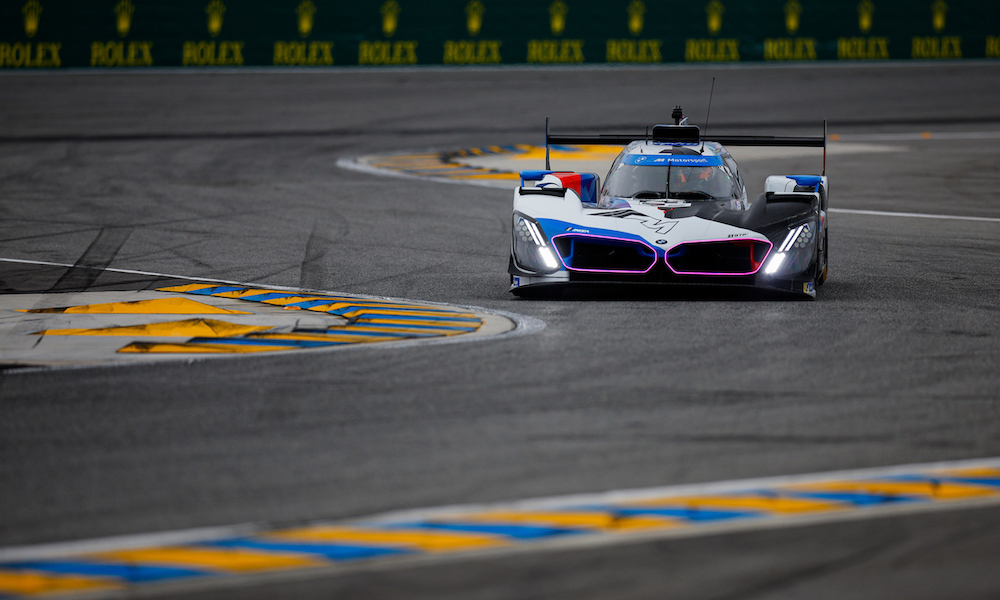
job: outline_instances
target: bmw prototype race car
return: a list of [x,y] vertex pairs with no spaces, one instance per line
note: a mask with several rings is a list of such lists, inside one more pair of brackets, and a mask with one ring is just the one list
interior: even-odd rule
[[[521,184],[514,192],[512,241],[509,268],[512,293],[521,296],[575,284],[619,283],[746,286],[794,293],[814,298],[827,275],[827,222],[828,182],[825,172],[825,124],[823,137],[718,136],[703,139],[698,127],[684,124],[678,107],[674,112],[675,125],[656,125],[644,139],[615,135],[587,136],[546,135],[546,170],[520,172]],[[724,145],[809,146],[824,147],[824,170],[822,175],[773,175],[766,178],[764,193],[750,202],[739,168]],[[548,168],[548,144],[625,144],[602,184],[597,174],[554,171]]]

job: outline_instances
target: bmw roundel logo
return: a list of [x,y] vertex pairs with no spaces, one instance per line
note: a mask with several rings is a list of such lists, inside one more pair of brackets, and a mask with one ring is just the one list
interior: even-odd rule
[[664,239],[660,239],[655,241],[655,243],[658,245],[664,245],[668,243],[668,241]]

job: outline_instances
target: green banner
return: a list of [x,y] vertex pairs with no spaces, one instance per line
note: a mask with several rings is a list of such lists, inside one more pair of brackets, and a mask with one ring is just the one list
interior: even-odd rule
[[431,65],[633,63],[1000,58],[1000,4],[978,0],[833,0],[711,0],[685,3],[632,0],[556,0],[549,2],[470,0],[383,0],[351,2],[316,0],[3,0],[0,10],[0,68],[274,66]]

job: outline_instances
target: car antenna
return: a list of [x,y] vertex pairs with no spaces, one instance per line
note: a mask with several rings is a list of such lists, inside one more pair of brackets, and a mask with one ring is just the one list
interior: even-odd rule
[[710,91],[710,95],[706,117],[705,126],[705,134],[707,135],[711,109],[712,101],[714,95],[714,91],[715,77],[713,77]]
[[545,121],[545,170],[551,170],[550,164],[549,141],[549,116],[546,116]]
[[[707,113],[706,115],[705,128],[704,135],[707,135],[711,109],[712,101],[714,95],[714,91],[715,77],[713,77],[711,87]],[[702,145],[701,149],[699,153],[703,152],[704,148],[704,138],[702,135]]]

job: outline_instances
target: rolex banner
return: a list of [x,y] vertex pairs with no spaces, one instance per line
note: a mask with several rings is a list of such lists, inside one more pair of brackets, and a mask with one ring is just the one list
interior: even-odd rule
[[0,0],[0,69],[179,67],[436,65],[630,63],[1000,58],[1000,3],[971,0],[706,0],[685,3],[647,0],[367,0],[342,0]]

